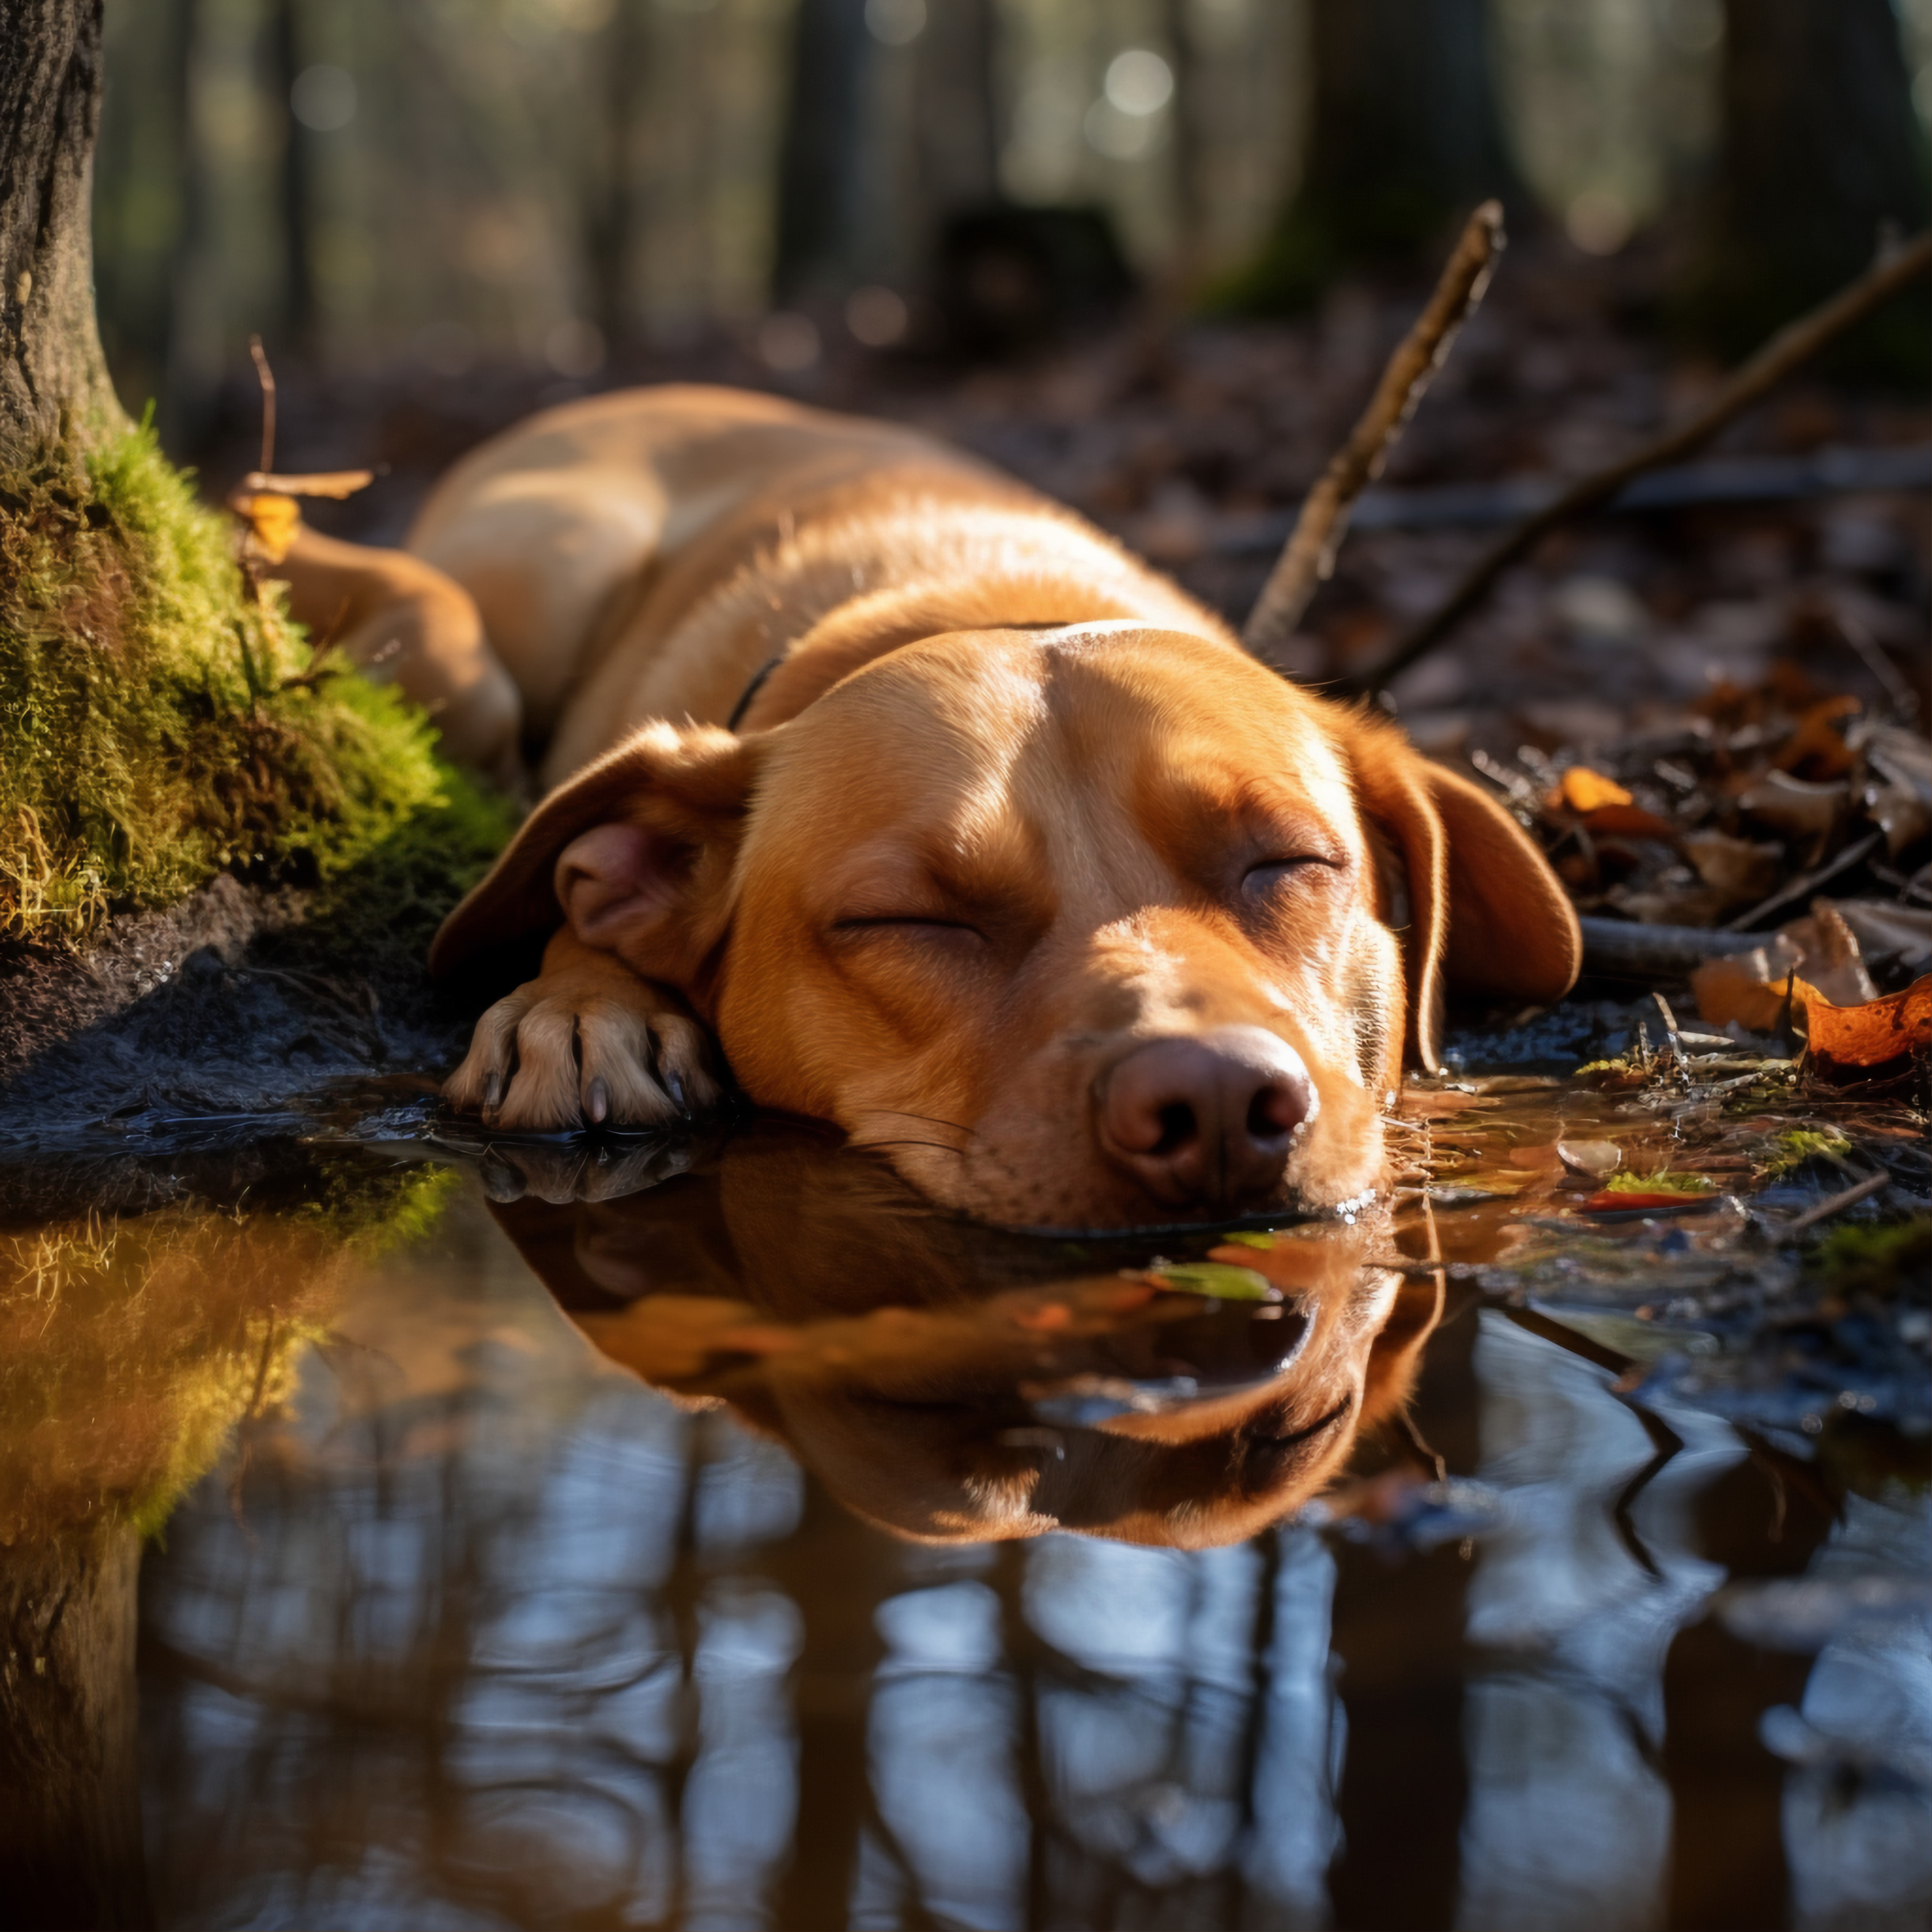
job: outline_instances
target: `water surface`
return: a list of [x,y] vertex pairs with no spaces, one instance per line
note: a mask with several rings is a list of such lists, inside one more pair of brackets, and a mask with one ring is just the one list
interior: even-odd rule
[[[1766,1124],[1527,1082],[1415,1097],[1405,1195],[1357,1221],[1076,1244],[989,1235],[924,1213],[875,1168],[806,1131],[754,1124],[698,1147],[281,1146],[111,1161],[22,1181],[6,1234],[4,1524],[17,1672],[43,1663],[42,1739],[90,1740],[91,1768],[51,1771],[2,1851],[26,1878],[10,1921],[201,1927],[1920,1927],[1932,1902],[1932,1655],[1927,1640],[1924,1327],[1912,1316],[1786,1320],[1797,1267],[1737,1197],[1761,1182]],[[1709,1171],[1737,1193],[1683,1213],[1588,1218],[1554,1143],[1594,1134]],[[77,1647],[48,1621],[56,1603],[85,1609],[101,1641]]]

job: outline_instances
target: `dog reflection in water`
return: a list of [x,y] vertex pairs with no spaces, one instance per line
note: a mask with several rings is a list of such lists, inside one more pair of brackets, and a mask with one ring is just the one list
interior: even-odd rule
[[881,1167],[801,1129],[754,1128],[695,1171],[620,1198],[571,1200],[554,1177],[497,1211],[517,1245],[577,1325],[603,1353],[683,1404],[728,1407],[745,1423],[780,1441],[850,1509],[895,1534],[924,1541],[977,1541],[1029,1537],[1057,1528],[1143,1543],[1202,1548],[1239,1540],[1290,1513],[1341,1472],[1359,1432],[1400,1412],[1440,1307],[1439,1289],[1363,1263],[1386,1233],[1328,1221],[1285,1229],[1263,1246],[1211,1246],[1209,1257],[1261,1276],[1267,1300],[1228,1300],[1164,1285],[1143,1239],[1137,1252],[1004,1235],[934,1214]]

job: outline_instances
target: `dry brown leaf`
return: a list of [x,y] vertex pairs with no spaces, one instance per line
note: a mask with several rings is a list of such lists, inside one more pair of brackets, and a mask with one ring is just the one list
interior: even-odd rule
[[1783,771],[1800,774],[1814,781],[1835,780],[1849,770],[1855,757],[1836,725],[1838,721],[1856,713],[1863,707],[1855,697],[1840,696],[1826,699],[1809,707],[1799,719],[1797,728],[1778,755],[1775,764]]
[[1624,836],[1654,839],[1675,844],[1678,836],[1675,828],[1663,818],[1631,802],[1610,802],[1583,813],[1583,823],[1591,834],[1596,836]]
[[1779,937],[1788,949],[1795,951],[1806,979],[1823,998],[1838,1007],[1852,1008],[1875,1000],[1879,994],[1865,962],[1858,938],[1841,913],[1828,900],[1815,898],[1807,915],[1789,921],[1780,929]]
[[1774,771],[1741,791],[1735,801],[1741,809],[1762,824],[1789,837],[1822,838],[1830,832],[1848,803],[1848,789],[1844,783],[1814,784]]
[[1775,843],[1759,843],[1734,838],[1718,831],[1708,829],[1690,833],[1681,840],[1684,853],[1703,880],[1734,905],[1754,904],[1767,897],[1777,888],[1783,868],[1783,849]]
[[238,494],[266,493],[297,497],[306,497],[343,500],[368,486],[374,480],[374,472],[367,470],[284,474],[257,472],[248,473],[238,487]]

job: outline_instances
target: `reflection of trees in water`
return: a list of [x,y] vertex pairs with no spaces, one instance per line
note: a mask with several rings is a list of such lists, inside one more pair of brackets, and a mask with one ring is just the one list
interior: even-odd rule
[[714,1413],[689,1413],[588,1363],[561,1331],[535,1349],[501,1330],[468,1343],[469,1383],[414,1392],[374,1352],[337,1350],[306,1377],[294,1423],[252,1429],[238,1484],[209,1483],[177,1515],[146,1577],[143,1707],[156,1893],[168,1915],[194,1922],[226,1907],[338,1919],[371,1910],[426,1924],[844,1923],[1108,1923],[1165,1901],[1195,1921],[1312,1922],[1333,1840],[1326,1798],[1333,1699],[1324,1675],[1329,1557],[1308,1531],[1197,1555],[1055,1538],[1035,1545],[942,1548],[892,1542],[810,1489],[789,1460]]
[[[1185,1552],[1060,1535],[987,1546],[896,1541],[856,1519],[729,1417],[653,1393],[592,1355],[494,1237],[470,1219],[455,1260],[423,1295],[436,1346],[335,1347],[304,1377],[293,1422],[250,1429],[238,1481],[213,1478],[177,1514],[146,1574],[143,1715],[155,1895],[167,1921],[534,1925],[1319,1925],[1329,1922],[1640,1925],[1712,1885],[1774,1923],[1789,1892],[1821,1924],[1863,1899],[1893,1910],[1916,1882],[1925,1793],[1903,1776],[1924,1749],[1903,1625],[1767,1662],[1723,1622],[1739,1578],[1904,1577],[1923,1514],[1789,1494],[1769,1543],[1767,1481],[1727,1424],[1672,1407],[1684,1448],[1632,1506],[1651,1568],[1635,1561],[1610,1510],[1652,1447],[1598,1370],[1487,1312],[1443,1331],[1420,1398],[1426,1433],[1503,1499],[1482,1542],[1404,1555],[1292,1526],[1220,1549]],[[1824,1753],[1885,1729],[1882,1755],[1847,1784],[1827,1754],[1783,1768],[1755,1747],[1761,1713],[1776,1749]],[[1771,1863],[1743,1871],[1738,1832]]]

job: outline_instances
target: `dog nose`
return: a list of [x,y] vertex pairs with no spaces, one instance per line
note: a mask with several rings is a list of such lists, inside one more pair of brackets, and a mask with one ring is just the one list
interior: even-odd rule
[[1192,1035],[1154,1039],[1131,1049],[1105,1071],[1097,1086],[1097,1129],[1103,1152],[1164,1204],[1228,1206],[1260,1196],[1279,1181],[1297,1130],[1315,1116],[1318,1098],[1303,1061],[1284,1040],[1259,1026],[1234,1025]]

